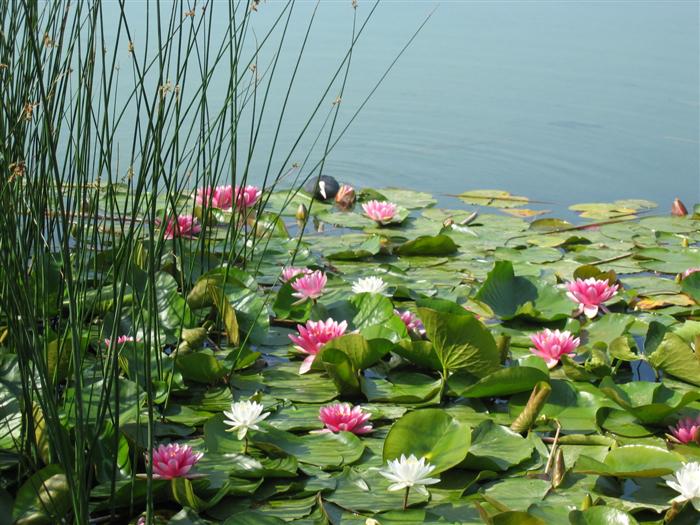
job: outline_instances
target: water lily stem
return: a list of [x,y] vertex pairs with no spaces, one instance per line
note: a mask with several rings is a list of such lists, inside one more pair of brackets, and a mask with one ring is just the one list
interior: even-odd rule
[[247,454],[248,450],[248,439],[246,435],[244,438],[244,455]]
[[410,487],[406,487],[404,495],[403,504],[403,510],[406,510],[408,506],[408,499],[409,495]]

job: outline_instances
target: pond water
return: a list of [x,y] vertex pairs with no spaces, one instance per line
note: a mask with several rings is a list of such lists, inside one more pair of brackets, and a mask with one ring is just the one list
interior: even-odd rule
[[[655,200],[665,213],[676,195],[688,203],[700,201],[698,3],[693,1],[549,2],[387,1],[379,5],[355,48],[337,129],[343,126],[420,24],[434,10],[433,15],[331,153],[324,172],[359,186],[399,186],[430,191],[437,195],[476,189],[503,189],[549,203],[542,207],[560,211],[575,202],[639,198]],[[320,4],[280,137],[281,145],[290,146],[349,44],[352,25],[351,1],[324,1]],[[289,74],[316,2],[297,1],[278,73],[280,80]],[[262,2],[255,20],[257,36],[281,12],[283,2]],[[365,18],[373,3],[359,0],[358,17]],[[338,93],[337,87],[327,95],[322,116]],[[279,102],[284,97],[284,81],[272,92]],[[271,122],[260,144],[270,141],[274,130]],[[253,165],[252,180],[259,177],[263,162]],[[292,160],[303,160],[303,146]],[[445,197],[440,205],[453,205]]]

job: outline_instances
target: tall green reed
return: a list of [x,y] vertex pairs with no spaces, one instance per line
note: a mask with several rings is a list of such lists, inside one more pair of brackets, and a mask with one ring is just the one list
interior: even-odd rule
[[[0,466],[13,477],[6,487],[11,493],[27,486],[41,496],[35,511],[59,520],[81,523],[120,515],[116,505],[94,511],[89,494],[96,484],[107,485],[113,493],[122,482],[131,483],[131,501],[137,503],[133,485],[142,450],[152,459],[156,425],[168,403],[174,376],[161,350],[169,339],[181,340],[189,313],[186,298],[200,275],[212,268],[223,268],[225,282],[234,268],[260,269],[278,218],[264,213],[272,191],[293,173],[292,190],[283,209],[305,181],[323,173],[325,160],[347,128],[335,130],[343,92],[350,70],[352,52],[378,3],[359,21],[356,9],[347,50],[320,92],[290,147],[283,150],[278,141],[317,11],[306,19],[305,37],[294,55],[294,67],[287,77],[280,72],[279,61],[288,45],[289,24],[297,23],[294,0],[284,3],[261,34],[255,30],[258,2],[144,4],[135,8],[121,0],[117,9],[98,2],[40,2],[29,0],[0,0],[0,102],[0,207],[0,369],[6,372],[3,386],[18,397],[4,413],[0,444],[10,453]],[[261,180],[263,195],[251,216],[234,210],[224,229],[210,221],[211,203],[195,206],[192,189],[225,184],[244,186],[250,179]],[[114,340],[126,329],[143,340],[133,387],[120,378],[125,362],[116,345],[104,345],[103,338]],[[179,214],[197,214],[203,228],[195,241],[165,240],[164,225]],[[126,419],[146,428],[145,442],[131,448],[130,458],[121,453],[125,441],[119,429]],[[146,506],[149,517],[153,509],[153,477],[146,461]],[[316,134],[301,166],[292,164],[307,136]],[[168,321],[158,318],[170,289],[175,291]],[[256,158],[263,160],[264,173],[252,173]],[[318,142],[324,144],[321,153],[313,153]],[[260,315],[266,315],[267,302],[262,303]],[[269,146],[260,137],[273,135]]]

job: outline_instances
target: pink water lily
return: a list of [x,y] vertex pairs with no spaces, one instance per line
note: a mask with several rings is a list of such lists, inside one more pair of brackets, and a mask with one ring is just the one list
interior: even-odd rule
[[303,301],[310,299],[314,300],[320,297],[324,292],[327,281],[326,275],[321,270],[317,270],[298,278],[291,283],[291,287],[296,291],[292,295]]
[[314,272],[308,268],[290,267],[284,267],[282,271],[281,276],[282,281],[286,282],[290,280],[294,277],[301,274],[307,275]]
[[327,342],[343,335],[347,328],[347,322],[343,321],[339,323],[330,318],[325,321],[307,321],[305,325],[297,325],[299,335],[289,335],[297,350],[308,355],[300,365],[299,373],[303,374],[309,371],[316,355]]
[[319,418],[324,424],[327,429],[324,430],[336,433],[342,431],[350,432],[359,435],[368,433],[372,431],[372,424],[366,424],[372,414],[364,412],[360,406],[353,407],[348,403],[337,403],[332,405],[320,408]]
[[696,418],[686,417],[679,420],[675,426],[669,426],[672,440],[682,444],[688,444],[694,442],[700,445],[700,414],[698,414]]
[[392,202],[372,200],[361,205],[366,215],[371,219],[379,223],[386,223],[391,221],[396,214],[398,206]]
[[569,282],[566,286],[568,290],[567,295],[570,299],[578,304],[578,309],[574,315],[584,314],[589,318],[595,317],[598,313],[599,308],[608,313],[607,308],[602,304],[617,294],[618,288],[617,284],[610,285],[607,280],[596,279],[591,277],[585,280],[578,278],[573,281]]
[[207,206],[217,208],[226,211],[231,211],[233,204],[233,199],[234,191],[232,185],[226,186],[219,186],[212,188],[202,188],[197,190],[195,197],[196,203],[201,206]]
[[400,317],[409,332],[413,332],[421,335],[425,333],[425,329],[423,324],[416,314],[408,310],[399,311],[401,310],[394,309],[394,314]]
[[580,338],[574,338],[569,331],[562,331],[546,329],[530,336],[535,348],[531,348],[532,353],[544,359],[548,367],[552,368],[558,364],[562,356],[574,353],[580,342]]
[[[194,452],[191,447],[186,445],[174,444],[162,445],[153,450],[153,464],[152,469],[154,478],[165,479],[169,479],[181,477],[187,477],[192,467],[202,458],[203,454]],[[146,455],[146,461],[148,461],[148,455]]]
[[[119,345],[121,345],[128,342],[136,342],[140,341],[140,339],[136,339],[132,336],[122,335],[118,337],[116,343]],[[106,338],[105,337],[104,342],[107,347],[111,347],[111,340],[110,338]]]
[[177,237],[188,238],[192,238],[201,231],[201,226],[196,218],[191,215],[179,215],[177,219],[169,218],[165,227],[164,239],[173,239]]
[[236,187],[236,197],[235,199],[236,205],[240,210],[244,210],[253,207],[261,196],[262,192],[258,187],[251,185],[247,185],[244,187]]

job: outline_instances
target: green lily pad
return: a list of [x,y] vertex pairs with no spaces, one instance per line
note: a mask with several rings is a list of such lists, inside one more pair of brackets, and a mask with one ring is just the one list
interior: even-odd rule
[[386,200],[393,202],[407,209],[419,209],[433,206],[437,201],[429,193],[406,189],[396,188],[383,188],[379,190]]
[[512,263],[508,261],[497,261],[475,297],[490,306],[493,311],[503,319],[512,319],[519,316],[527,317],[538,320],[551,321],[568,317],[576,306],[569,300],[563,292],[549,285],[539,282],[527,277],[515,276]]
[[329,401],[339,395],[336,387],[330,379],[312,372],[308,374],[300,375],[297,366],[291,364],[285,367],[279,366],[268,369],[263,372],[264,383],[270,388],[270,393],[279,399],[287,399],[292,401],[317,403]]
[[351,244],[345,248],[337,251],[333,251],[326,253],[326,257],[330,260],[358,260],[373,256],[380,252],[381,244],[381,238],[375,235],[368,238],[362,236],[362,240],[359,242]]
[[572,525],[638,525],[638,521],[633,516],[622,510],[604,506],[595,506],[582,511],[575,510],[570,513],[570,521]]
[[393,460],[402,455],[408,456],[412,454],[419,458],[424,458],[435,467],[433,474],[437,474],[453,467],[463,461],[467,454],[470,444],[470,428],[441,409],[422,409],[407,414],[393,424],[385,440],[383,450],[383,461]]
[[505,396],[520,392],[531,391],[536,384],[541,381],[547,381],[550,375],[536,368],[524,366],[517,366],[515,367],[505,368],[492,373],[475,383],[464,388],[455,390],[453,376],[448,381],[451,387],[459,395],[463,397],[470,398]]
[[420,236],[415,239],[406,242],[398,246],[394,249],[394,253],[401,256],[442,256],[454,254],[458,249],[452,238],[443,234],[433,236]]
[[681,467],[683,460],[683,456],[671,451],[662,448],[646,445],[627,445],[610,451],[602,463],[584,455],[579,458],[575,468],[576,472],[619,477],[656,477],[671,474]]
[[505,471],[514,466],[522,463],[531,457],[534,450],[532,443],[508,428],[497,424],[490,420],[486,420],[473,429],[471,444],[467,458],[462,464],[462,468],[482,470]]
[[272,452],[281,451],[297,458],[299,462],[313,465],[323,468],[336,468],[354,463],[361,457],[364,450],[364,446],[358,437],[348,432],[311,434],[300,436],[270,427],[263,432],[256,432],[252,438],[256,446]]
[[17,493],[12,514],[13,522],[22,525],[39,525],[55,523],[62,519],[66,516],[71,506],[70,490],[64,470],[58,464],[51,464],[38,471],[26,480]]
[[425,326],[426,332],[445,371],[465,370],[481,378],[500,367],[500,355],[493,337],[488,329],[477,319],[471,315],[456,315],[435,310],[428,308],[422,307],[418,309],[419,315]]
[[366,377],[361,389],[370,402],[384,402],[412,404],[417,404],[430,400],[440,392],[442,385],[442,381],[423,374],[413,372],[392,372],[385,379]]
[[472,190],[456,195],[459,199],[468,204],[493,207],[498,208],[509,208],[523,206],[530,202],[527,197],[515,196],[506,191],[498,190]]
[[622,385],[616,385],[610,377],[605,377],[601,383],[598,389],[624,409],[632,414],[640,421],[644,423],[658,423],[688,404],[700,398],[700,391],[688,392],[683,395],[658,383],[653,383],[640,381],[632,382]]

